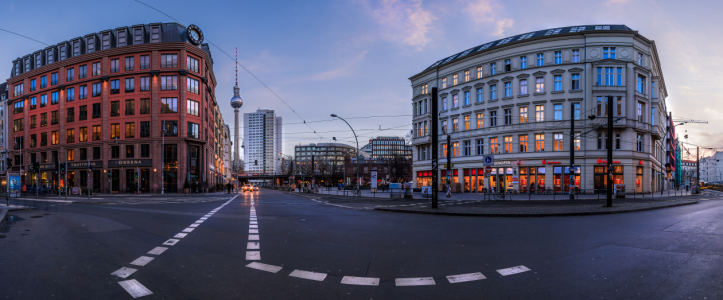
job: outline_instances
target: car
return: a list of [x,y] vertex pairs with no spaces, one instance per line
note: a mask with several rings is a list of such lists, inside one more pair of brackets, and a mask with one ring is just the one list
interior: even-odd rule
[[243,185],[242,188],[242,192],[252,191],[252,189],[250,185]]
[[252,187],[253,191],[259,191],[259,190],[258,186],[254,185]]

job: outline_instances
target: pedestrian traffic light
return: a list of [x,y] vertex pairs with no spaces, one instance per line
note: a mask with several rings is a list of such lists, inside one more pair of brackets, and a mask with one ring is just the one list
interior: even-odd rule
[[138,178],[138,172],[134,172],[135,178]]
[[6,164],[8,169],[12,167],[12,158],[6,158]]
[[107,174],[110,179],[111,176],[111,172],[109,171],[108,170]]
[[33,162],[32,167],[32,169],[34,173],[38,173],[39,172],[39,168],[40,168],[39,162]]
[[64,173],[66,171],[65,166],[65,164],[60,164],[59,166],[61,174],[62,173]]

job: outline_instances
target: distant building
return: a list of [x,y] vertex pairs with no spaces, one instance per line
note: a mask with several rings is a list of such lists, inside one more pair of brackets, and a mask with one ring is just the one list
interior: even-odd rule
[[[320,183],[330,183],[334,185],[339,182],[342,182],[344,175],[344,161],[346,156],[355,156],[357,148],[341,143],[312,143],[307,145],[299,145],[295,146],[295,170],[294,174],[307,177],[312,175],[314,170],[318,170],[317,177]],[[313,170],[311,165],[313,155],[314,163]],[[298,181],[303,178],[297,178]]]
[[256,112],[244,114],[244,132],[245,142],[244,161],[245,163],[244,168],[246,173],[273,174],[280,172],[282,145],[281,140],[282,118],[276,116],[274,110],[262,109],[258,109]]
[[382,158],[383,159],[390,159],[398,156],[410,159],[412,158],[412,146],[406,142],[403,137],[387,136],[381,136],[369,140],[369,144],[365,145],[362,150],[370,154],[372,159]]
[[723,160],[723,152],[717,152],[712,156],[700,159],[700,175],[701,181],[708,182],[718,182],[723,181],[723,162],[720,161]]
[[[8,98],[8,92],[7,83],[1,83],[0,86],[0,152],[5,151],[8,147],[6,138],[8,135],[8,126],[5,126],[10,123],[8,123],[8,114],[5,113],[6,102]],[[4,175],[5,169],[5,157],[4,154],[1,161],[0,159],[0,170]]]
[[681,161],[682,183],[684,185],[689,185],[692,183],[694,183],[697,175],[697,170],[696,165],[697,167],[697,162],[694,160],[683,160]]
[[[371,182],[371,171],[377,171],[377,179],[378,183],[401,182],[408,182],[412,181],[412,162],[411,158],[386,159],[380,158],[374,159],[362,158],[359,162],[359,176],[362,180],[362,186],[368,186]],[[355,157],[348,156],[345,158],[344,177],[344,183],[348,185],[353,185],[357,177],[357,162]]]
[[224,133],[223,148],[224,156],[223,154],[224,170],[224,183],[229,183],[232,179],[232,173],[233,167],[232,163],[233,161],[231,149],[232,149],[231,131],[228,124],[224,124],[224,128],[225,132]]

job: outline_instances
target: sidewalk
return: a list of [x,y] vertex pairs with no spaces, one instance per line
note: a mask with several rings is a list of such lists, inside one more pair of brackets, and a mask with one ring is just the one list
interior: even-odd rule
[[26,200],[46,202],[71,203],[99,204],[108,203],[122,203],[141,198],[144,201],[157,201],[174,199],[193,198],[201,196],[234,195],[235,193],[228,194],[225,192],[217,192],[213,193],[189,194],[167,193],[162,195],[160,194],[92,194],[89,199],[87,195],[68,195],[67,200],[64,195],[56,196],[58,195],[41,195],[36,199],[34,194],[11,198],[11,200]]

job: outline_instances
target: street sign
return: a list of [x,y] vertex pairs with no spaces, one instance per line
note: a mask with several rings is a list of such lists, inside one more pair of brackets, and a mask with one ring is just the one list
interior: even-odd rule
[[483,158],[484,164],[486,166],[492,166],[494,163],[494,156],[490,156],[492,155],[488,156],[484,156]]
[[492,172],[492,167],[488,166],[486,167],[485,168],[485,172],[488,173],[488,174]]

